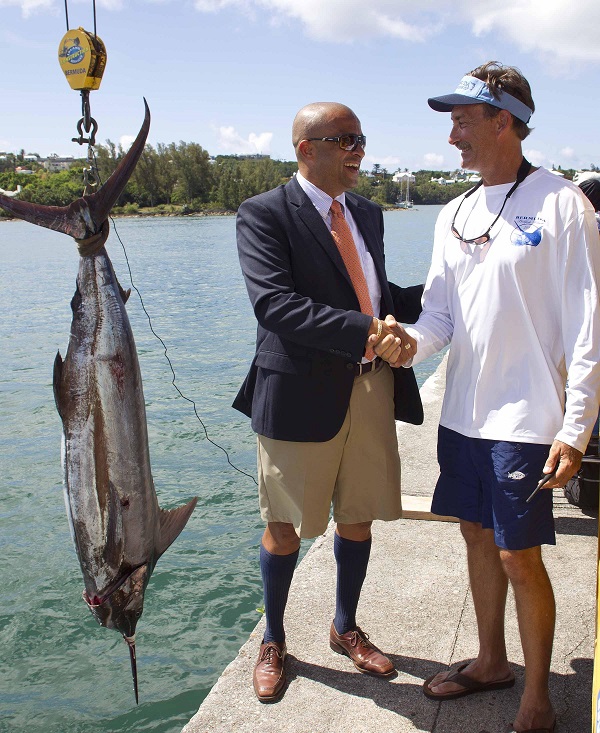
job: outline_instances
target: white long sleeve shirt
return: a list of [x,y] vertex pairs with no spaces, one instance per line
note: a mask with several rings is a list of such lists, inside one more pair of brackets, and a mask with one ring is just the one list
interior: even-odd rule
[[[451,342],[447,372],[447,383],[440,424],[469,437],[549,444],[556,438],[583,452],[598,414],[598,395],[600,388],[600,313],[597,284],[600,280],[600,240],[593,209],[576,186],[540,168],[523,181],[508,201],[487,245],[467,245],[452,236],[451,223],[462,196],[448,204],[438,216],[431,266],[423,295],[423,311],[417,323],[406,330],[419,342],[414,365]],[[480,236],[493,221],[512,183],[482,187],[462,204],[454,225],[466,239]]]

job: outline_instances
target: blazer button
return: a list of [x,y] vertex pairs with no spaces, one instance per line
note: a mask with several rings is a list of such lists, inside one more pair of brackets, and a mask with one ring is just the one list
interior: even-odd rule
[[348,362],[346,365],[346,369],[349,370],[353,370],[354,368],[354,364],[352,362]]

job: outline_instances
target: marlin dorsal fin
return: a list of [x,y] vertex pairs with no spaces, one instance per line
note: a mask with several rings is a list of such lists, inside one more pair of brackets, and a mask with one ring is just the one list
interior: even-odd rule
[[159,543],[156,549],[156,558],[158,559],[174,541],[184,528],[196,505],[197,501],[197,497],[195,497],[185,505],[173,510],[159,510],[160,530],[160,536]]

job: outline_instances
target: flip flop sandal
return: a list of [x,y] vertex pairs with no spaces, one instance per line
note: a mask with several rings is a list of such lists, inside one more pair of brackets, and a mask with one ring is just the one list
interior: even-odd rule
[[[527,729],[519,733],[554,733],[556,726],[557,721],[556,718],[550,728],[545,728]],[[518,733],[513,730],[509,733]]]
[[[452,682],[460,685],[465,689],[452,692],[442,693],[434,693],[429,686],[438,673],[431,676],[423,682],[423,692],[428,698],[436,700],[448,700],[457,699],[474,693],[505,689],[513,687],[516,679],[512,676],[503,680],[485,683],[478,681],[460,672],[468,666],[469,662],[467,662],[458,667],[457,670],[449,675],[444,682]],[[548,731],[542,730],[539,733],[553,733],[553,728]],[[538,733],[537,731],[529,731],[523,733]]]

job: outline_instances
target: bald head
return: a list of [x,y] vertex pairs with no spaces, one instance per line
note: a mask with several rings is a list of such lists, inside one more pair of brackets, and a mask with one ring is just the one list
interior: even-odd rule
[[297,114],[292,125],[292,140],[298,158],[298,145],[300,141],[316,137],[328,136],[332,124],[339,118],[353,118],[357,121],[359,120],[351,109],[341,103],[329,102],[318,102],[305,105]]
[[[298,112],[293,123],[292,132],[299,173],[318,188],[334,198],[342,193],[355,187],[358,183],[360,163],[364,155],[364,142],[360,121],[352,110],[343,104],[330,102],[319,102],[307,105]],[[363,140],[350,149],[339,147],[339,137],[349,135]]]

